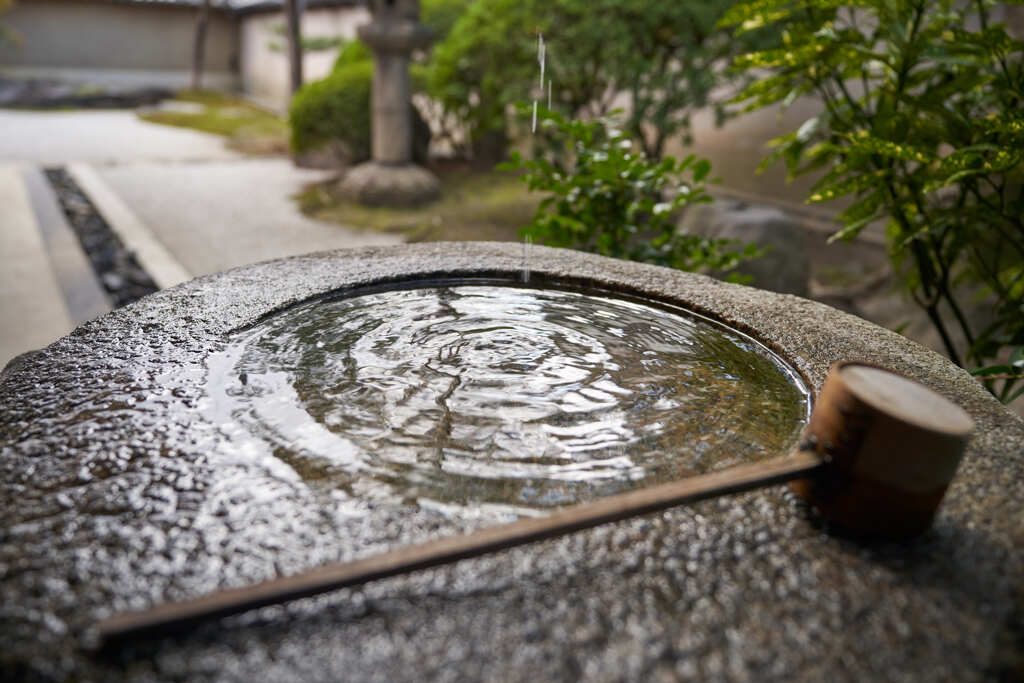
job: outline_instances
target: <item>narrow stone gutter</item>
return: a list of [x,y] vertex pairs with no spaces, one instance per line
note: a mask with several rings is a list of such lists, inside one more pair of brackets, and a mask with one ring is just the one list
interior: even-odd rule
[[55,192],[62,210],[79,240],[98,279],[116,308],[133,302],[160,289],[150,276],[139,264],[135,256],[124,244],[99,213],[86,195],[64,168],[51,168],[44,171]]

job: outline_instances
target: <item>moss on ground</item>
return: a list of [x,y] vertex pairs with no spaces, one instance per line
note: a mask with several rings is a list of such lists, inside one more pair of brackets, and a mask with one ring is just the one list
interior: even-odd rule
[[288,150],[288,128],[286,120],[241,98],[221,93],[206,91],[181,91],[175,97],[176,101],[201,105],[204,109],[195,112],[155,109],[139,113],[140,118],[150,122],[194,129],[227,137],[227,146],[240,152],[252,154],[286,154]]
[[515,175],[493,171],[475,171],[467,169],[435,169],[442,183],[442,195],[440,199],[426,206],[415,208],[366,207],[341,198],[334,189],[335,181],[311,186],[296,197],[302,212],[313,219],[380,231],[401,233],[409,242],[478,240],[489,241],[518,241],[520,228],[530,222],[540,197],[530,195],[525,186]]

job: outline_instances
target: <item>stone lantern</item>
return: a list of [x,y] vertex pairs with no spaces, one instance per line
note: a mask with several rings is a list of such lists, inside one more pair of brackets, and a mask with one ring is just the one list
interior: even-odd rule
[[430,44],[433,33],[419,22],[419,0],[368,0],[373,21],[358,28],[358,36],[373,51],[375,63],[371,104],[371,139],[372,161],[353,167],[343,178],[340,187],[343,193],[356,201],[369,205],[414,205],[438,198],[441,186],[434,174],[412,163],[412,123],[409,78],[409,64],[411,53]]

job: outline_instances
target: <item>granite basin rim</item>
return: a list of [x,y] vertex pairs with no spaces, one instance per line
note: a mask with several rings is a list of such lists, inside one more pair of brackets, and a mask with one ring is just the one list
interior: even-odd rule
[[[614,525],[438,570],[303,602],[267,620],[207,628],[202,637],[154,645],[176,676],[142,656],[131,671],[80,657],[78,632],[103,613],[249,582],[325,560],[333,541],[312,535],[281,539],[285,549],[305,556],[287,561],[252,541],[250,565],[199,551],[190,575],[176,576],[147,569],[145,550],[137,552],[142,568],[126,574],[98,560],[86,564],[96,585],[72,605],[53,609],[68,631],[61,636],[40,626],[35,638],[56,652],[50,674],[137,679],[280,680],[285,672],[304,671],[323,681],[340,675],[413,679],[425,671],[458,671],[472,678],[651,678],[660,674],[725,679],[817,680],[827,669],[836,680],[949,678],[979,680],[1013,666],[1014,624],[1019,623],[1024,532],[1024,423],[990,397],[976,380],[935,353],[880,327],[812,301],[716,281],[709,277],[537,246],[530,250],[531,283],[545,279],[618,291],[686,307],[751,335],[787,360],[815,390],[835,359],[875,362],[917,379],[963,407],[975,421],[977,431],[932,530],[909,547],[869,547],[827,535],[781,488],[757,492]],[[369,285],[439,277],[518,276],[523,266],[522,244],[431,243],[319,253],[256,264],[197,279],[151,296],[82,326],[0,377],[0,500],[37,500],[40,512],[52,504],[39,477],[68,469],[98,452],[159,448],[189,476],[206,477],[206,452],[218,449],[216,430],[202,414],[204,361],[229,333],[302,301]],[[60,579],[73,570],[29,547],[27,511],[0,501],[0,534],[35,559],[39,578]],[[59,411],[81,405],[112,415],[106,429],[85,439]],[[8,603],[36,609],[19,573],[0,580],[0,594]],[[161,419],[159,403],[142,423],[119,406],[154,395],[174,409]],[[73,551],[76,538],[51,537],[54,548]],[[179,374],[171,387],[161,372],[170,362]],[[177,491],[179,516],[188,517],[184,490]],[[127,526],[159,514],[145,507]],[[210,494],[188,492],[200,509]],[[279,653],[274,663],[259,658],[270,647]],[[217,572],[204,566],[213,558],[225,563]],[[810,653],[798,643],[818,643]],[[631,624],[628,634],[614,624]]]

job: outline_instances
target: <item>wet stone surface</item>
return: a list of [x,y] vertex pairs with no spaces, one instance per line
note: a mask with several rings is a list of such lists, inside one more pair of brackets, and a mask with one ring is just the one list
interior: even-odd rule
[[265,579],[486,523],[413,504],[398,506],[365,500],[335,506],[262,452],[233,447],[206,388],[209,358],[226,350],[232,333],[271,313],[320,294],[399,279],[517,274],[521,258],[518,246],[449,244],[325,253],[243,268],[167,290],[93,321],[0,377],[0,680],[240,680],[253,681],[479,679],[988,680],[1020,674],[1024,530],[1024,427],[963,372],[899,336],[813,302],[710,281],[706,278],[549,249],[534,249],[534,277],[685,303],[753,335],[791,361],[812,386],[819,386],[829,363],[839,357],[880,362],[917,378],[964,406],[978,424],[976,435],[932,530],[909,545],[869,545],[832,536],[782,487],[678,509],[479,559],[227,619],[176,638],[141,643],[101,656],[88,651],[88,628],[103,616]]

